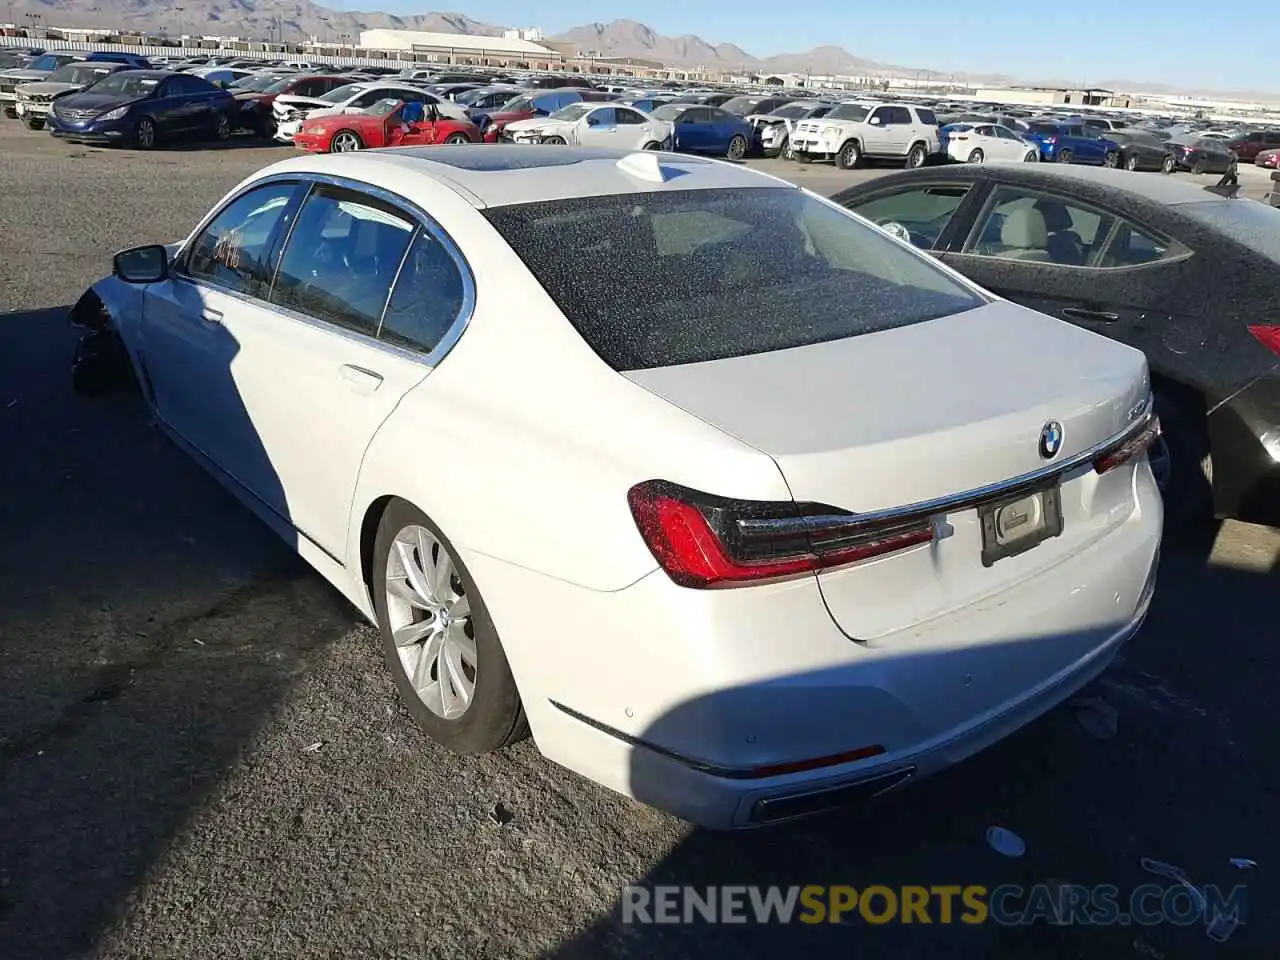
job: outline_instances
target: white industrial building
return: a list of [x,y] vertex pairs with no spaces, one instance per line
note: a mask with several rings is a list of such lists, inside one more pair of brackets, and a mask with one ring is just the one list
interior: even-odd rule
[[413,55],[420,59],[477,65],[504,65],[521,62],[535,69],[549,69],[564,62],[565,54],[545,44],[526,39],[530,31],[508,31],[508,35],[500,37],[388,29],[374,29],[360,32],[360,45],[364,50]]

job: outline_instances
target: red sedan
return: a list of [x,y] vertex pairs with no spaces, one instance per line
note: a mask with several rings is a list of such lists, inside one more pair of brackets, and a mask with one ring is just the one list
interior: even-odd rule
[[[345,152],[372,148],[442,144],[459,144],[481,142],[480,131],[474,124],[441,116],[432,104],[409,104],[396,100],[384,100],[363,111],[308,118],[293,139],[295,145],[310,152],[322,153]],[[416,110],[410,110],[406,116],[406,106],[422,108],[420,116]]]
[[1280,148],[1274,148],[1259,152],[1256,157],[1254,162],[1258,166],[1274,169],[1280,169]]

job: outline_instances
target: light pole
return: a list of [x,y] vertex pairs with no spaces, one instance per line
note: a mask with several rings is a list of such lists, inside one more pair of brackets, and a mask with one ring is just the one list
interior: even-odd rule
[[187,45],[185,39],[185,33],[183,27],[183,20],[182,16],[185,8],[182,6],[177,6],[173,8],[177,16],[179,41],[184,49]]

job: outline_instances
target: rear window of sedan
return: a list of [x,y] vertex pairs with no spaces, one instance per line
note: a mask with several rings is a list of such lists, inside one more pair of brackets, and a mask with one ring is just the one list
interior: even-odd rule
[[680,191],[580,198],[489,208],[484,213],[595,352],[616,371],[631,371],[757,354],[882,331],[972,309],[986,303],[982,296],[942,271],[929,260],[833,205],[798,190],[769,187]]

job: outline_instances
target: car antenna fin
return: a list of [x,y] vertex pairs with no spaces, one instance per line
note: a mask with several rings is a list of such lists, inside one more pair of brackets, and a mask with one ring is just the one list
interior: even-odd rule
[[670,179],[669,171],[662,166],[659,155],[652,151],[642,151],[629,154],[617,162],[617,167],[625,173],[636,178],[656,183],[663,183]]

